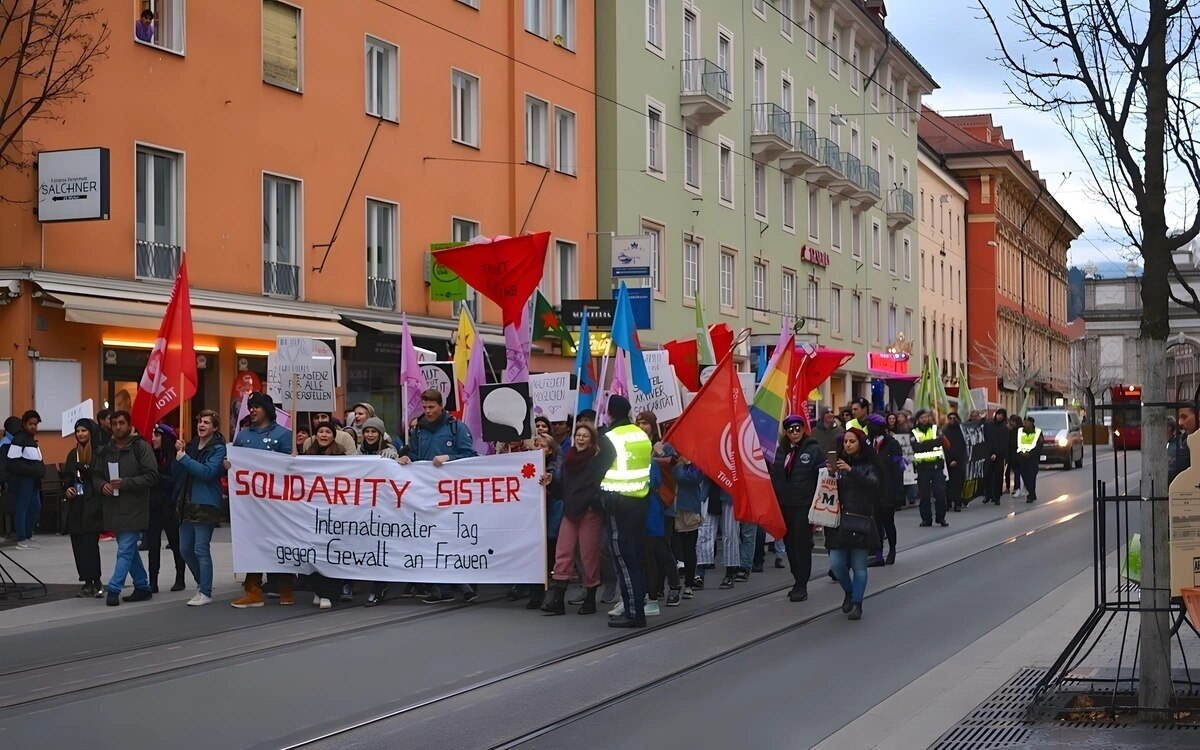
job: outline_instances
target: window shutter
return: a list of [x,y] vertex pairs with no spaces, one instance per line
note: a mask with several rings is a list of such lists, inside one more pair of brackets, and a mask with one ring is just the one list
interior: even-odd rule
[[274,0],[264,0],[263,7],[262,50],[263,78],[268,81],[298,90],[300,86],[299,73],[299,9]]

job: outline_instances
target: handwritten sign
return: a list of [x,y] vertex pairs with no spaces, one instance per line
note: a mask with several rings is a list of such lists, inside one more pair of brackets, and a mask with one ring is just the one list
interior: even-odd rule
[[533,403],[534,416],[544,416],[552,422],[565,422],[574,410],[575,392],[572,388],[572,374],[567,372],[532,374],[529,381],[530,396]]
[[643,393],[636,385],[632,385],[632,414],[635,416],[642,411],[653,411],[660,422],[677,418],[682,414],[683,406],[677,379],[670,364],[667,351],[666,350],[643,352],[651,384],[651,392]]
[[94,413],[94,405],[92,399],[87,399],[81,403],[67,410],[62,413],[62,418],[61,437],[67,437],[74,433],[76,421],[80,419],[93,419]]
[[453,370],[453,362],[447,361],[421,361],[421,370],[428,388],[437,390],[442,394],[444,401],[444,408],[448,411],[455,412],[458,408],[457,386],[455,380]]
[[[327,344],[320,340],[302,337],[277,337],[277,352],[268,356],[268,392],[272,399],[288,410],[295,409],[301,411],[332,411],[335,407],[335,392],[334,354]],[[295,384],[295,393],[291,392]]]
[[517,583],[545,579],[545,502],[539,479],[544,470],[544,455],[538,451],[465,459],[435,467],[423,461],[407,466],[374,456],[292,456],[231,446],[228,451],[234,570],[320,574],[337,579],[455,583]]

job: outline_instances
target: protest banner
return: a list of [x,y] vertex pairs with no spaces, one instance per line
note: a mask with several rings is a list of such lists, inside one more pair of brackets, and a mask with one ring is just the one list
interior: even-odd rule
[[643,393],[636,383],[632,385],[632,416],[644,411],[653,411],[660,423],[680,416],[683,409],[682,400],[674,370],[669,361],[669,353],[664,350],[644,352],[644,357],[651,384],[651,392]]
[[482,407],[482,436],[485,441],[502,443],[533,438],[533,416],[529,382],[501,384],[488,384],[480,387],[480,395]]
[[73,434],[75,430],[75,423],[80,419],[93,419],[94,413],[94,404],[92,399],[87,399],[81,403],[66,410],[62,414],[61,437],[67,437]]
[[984,484],[988,461],[988,455],[985,444],[984,420],[961,421],[961,428],[967,452],[962,499],[965,503],[984,493]]
[[438,467],[423,461],[406,466],[374,456],[293,456],[230,446],[228,453],[234,570],[307,574],[315,572],[336,579],[454,583],[527,583],[546,579],[545,491],[539,481],[544,471],[544,454],[536,451],[457,460]]
[[571,386],[574,379],[570,372],[531,374],[529,382],[530,395],[533,405],[534,416],[544,416],[552,422],[564,422],[572,415],[575,399],[575,391]]
[[451,361],[421,361],[420,368],[428,388],[437,390],[443,395],[445,411],[457,412],[459,408],[458,403],[458,391],[453,368],[455,364]]
[[335,407],[335,354],[331,348],[321,340],[303,337],[278,337],[276,352],[268,356],[268,392],[273,401],[282,405],[288,411],[332,411]]

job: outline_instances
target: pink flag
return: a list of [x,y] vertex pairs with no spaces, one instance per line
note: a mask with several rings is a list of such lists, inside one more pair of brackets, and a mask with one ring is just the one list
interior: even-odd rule
[[624,349],[618,349],[615,357],[613,375],[609,390],[610,395],[616,394],[631,400],[630,375],[630,368],[629,355]]
[[240,404],[236,423],[234,427],[234,432],[233,437],[236,441],[237,434],[240,432],[243,421],[249,416],[248,403],[249,391],[243,393]]
[[465,380],[461,394],[462,400],[462,416],[463,422],[471,434],[474,448],[479,455],[491,454],[487,444],[482,437],[482,429],[481,386],[487,383],[484,365],[484,345],[480,342],[472,347]]
[[532,323],[530,313],[531,304],[527,303],[523,308],[520,323],[510,323],[504,327],[506,354],[506,365],[503,382],[507,383],[528,382],[532,342]]
[[427,385],[421,369],[419,359],[411,338],[406,316],[402,313],[402,345],[400,371],[404,426],[402,434],[407,432],[409,421],[421,413],[421,393],[426,389]]

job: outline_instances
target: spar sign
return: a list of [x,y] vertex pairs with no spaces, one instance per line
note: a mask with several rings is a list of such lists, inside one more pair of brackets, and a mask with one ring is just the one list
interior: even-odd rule
[[534,451],[465,459],[435,467],[427,461],[406,466],[375,456],[294,456],[230,446],[228,456],[234,570],[241,572],[319,573],[331,578],[434,583],[518,583],[545,580],[546,532],[542,451]]

